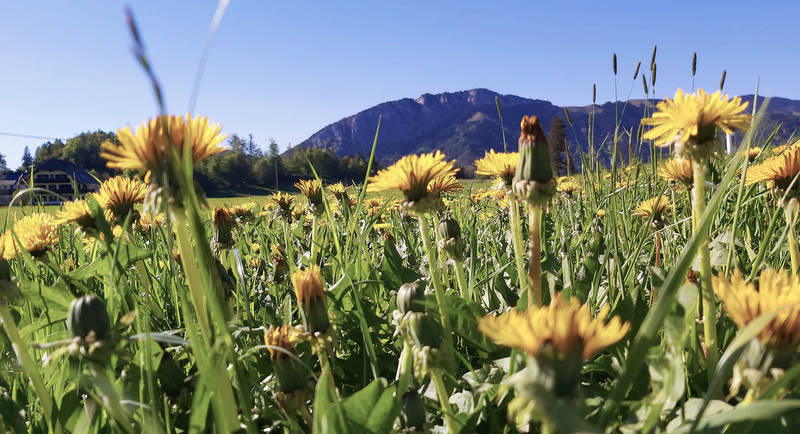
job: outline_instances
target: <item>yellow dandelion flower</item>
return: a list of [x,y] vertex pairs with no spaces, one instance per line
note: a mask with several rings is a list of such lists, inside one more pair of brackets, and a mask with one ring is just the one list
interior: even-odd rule
[[117,130],[118,145],[108,141],[102,144],[101,157],[107,160],[107,167],[123,170],[129,169],[160,172],[164,157],[172,145],[181,156],[185,144],[190,147],[193,162],[196,163],[225,150],[220,144],[228,135],[221,135],[221,126],[209,122],[207,118],[198,116],[193,118],[189,114],[185,116],[165,115],[147,121],[137,128],[135,133],[128,127]]
[[322,204],[322,181],[319,179],[312,179],[310,180],[301,180],[294,184],[307,199],[310,205],[318,206]]
[[657,196],[642,202],[635,208],[632,214],[638,216],[648,219],[652,218],[654,220],[660,220],[662,215],[666,212],[671,209],[671,203],[668,197],[664,196]]
[[745,155],[745,149],[742,149],[740,152],[751,162],[755,160],[761,153],[763,148],[759,147],[752,147],[751,146]]
[[428,193],[432,196],[439,196],[442,194],[450,194],[463,190],[463,185],[453,176],[444,176],[436,178],[429,183],[428,188]]
[[406,202],[415,203],[429,197],[428,186],[434,179],[451,175],[455,175],[457,171],[452,162],[445,161],[445,155],[438,151],[426,154],[405,156],[386,169],[380,171],[371,177],[367,190],[371,192],[398,189],[403,193]]
[[164,213],[159,213],[154,216],[151,212],[145,212],[140,215],[139,224],[140,228],[145,231],[150,231],[153,227],[161,225],[166,221]]
[[[786,190],[800,170],[800,147],[793,146],[788,148],[781,154],[767,159],[763,162],[748,169],[745,183],[749,185],[760,182],[767,182],[770,188],[782,190]],[[795,185],[795,190],[800,186]]]
[[[282,359],[290,357],[285,352],[294,353],[295,351],[294,345],[300,338],[301,332],[294,327],[288,325],[284,325],[279,327],[272,326],[264,332],[264,341],[267,346],[272,359]],[[280,350],[283,348],[286,352]]]
[[[70,202],[65,202],[62,209],[56,212],[55,216],[56,224],[60,225],[72,223],[77,223],[82,229],[91,229],[95,227],[95,221],[88,204],[85,198]],[[103,211],[107,220],[111,220],[111,212],[107,209]],[[99,199],[97,203],[101,203]]]
[[566,179],[563,181],[559,181],[557,185],[557,190],[565,194],[566,196],[571,197],[577,193],[581,192],[581,187],[579,183],[572,179]]
[[530,306],[525,313],[513,310],[498,316],[488,316],[479,319],[478,327],[480,331],[499,344],[514,348],[518,348],[535,357],[544,344],[551,344],[562,355],[567,356],[579,350],[584,360],[622,339],[629,330],[630,323],[623,323],[617,315],[606,324],[605,320],[609,312],[609,305],[602,307],[596,317],[592,318],[588,305],[581,305],[575,296],[569,302],[565,301],[559,292],[547,307]]
[[97,195],[99,204],[104,208],[110,210],[114,218],[121,220],[125,218],[134,208],[136,204],[142,203],[147,193],[147,186],[140,181],[130,178],[122,176],[117,176],[104,181],[101,185]]
[[597,218],[601,218],[601,219],[605,217],[607,213],[606,210],[602,209],[598,209],[595,214]]
[[659,167],[657,172],[658,176],[672,183],[676,183],[684,187],[691,187],[693,180],[693,165],[691,160],[687,158],[674,158],[667,161]]
[[510,187],[513,183],[513,179],[516,173],[517,164],[519,160],[519,152],[510,152],[498,153],[493,150],[486,152],[484,157],[475,161],[476,171],[477,175],[491,176],[501,180],[506,187]]
[[341,200],[342,198],[346,196],[346,188],[342,182],[338,182],[334,184],[333,184],[328,187],[329,192],[335,196],[337,200]]
[[653,140],[657,146],[668,145],[672,143],[681,143],[697,146],[706,145],[714,140],[716,135],[716,126],[730,135],[735,130],[745,130],[749,127],[751,116],[742,112],[747,108],[748,102],[742,103],[741,98],[736,96],[732,99],[718,91],[712,94],[708,94],[701,89],[694,94],[685,94],[680,88],[672,99],[667,99],[657,104],[657,111],[652,117],[643,119],[641,123],[654,127],[644,133],[643,138],[647,140]]
[[2,253],[4,259],[9,260],[19,255],[20,251],[20,247],[28,252],[34,257],[38,257],[44,254],[48,247],[58,243],[59,238],[58,231],[58,224],[52,215],[44,213],[36,213],[24,217],[15,223],[13,230],[17,238],[16,240],[10,229],[5,232]]
[[769,343],[780,349],[793,348],[800,344],[800,276],[792,275],[786,270],[778,270],[766,269],[760,273],[758,284],[752,283],[747,283],[741,273],[737,270],[732,277],[718,276],[713,277],[713,290],[722,301],[725,312],[741,329],[761,315],[780,309],[774,319],[760,332],[759,337],[763,343]]
[[314,300],[324,299],[324,292],[322,278],[319,267],[316,264],[308,268],[294,272],[292,276],[292,283],[298,303],[305,305]]

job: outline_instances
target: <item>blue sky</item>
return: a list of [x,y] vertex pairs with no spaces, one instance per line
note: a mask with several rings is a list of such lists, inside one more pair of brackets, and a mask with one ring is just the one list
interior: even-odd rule
[[[726,91],[736,94],[752,93],[760,75],[761,94],[800,98],[799,58],[800,32],[795,31],[800,2],[714,1],[556,2],[445,1],[359,2],[272,2],[233,0],[216,36],[200,90],[196,112],[222,124],[225,133],[251,134],[263,146],[273,137],[283,147],[301,142],[323,126],[383,101],[440,92],[483,87],[504,93],[549,100],[561,105],[591,104],[591,85],[596,82],[599,101],[614,99],[611,53],[618,54],[620,98],[626,97],[636,60],[642,59],[646,71],[653,45],[658,44],[657,95],[672,95],[677,87],[691,88],[690,65],[693,51],[698,53],[697,86],[716,90],[722,70],[727,69]],[[130,55],[130,38],[124,20],[123,1],[7,1],[0,16],[0,132],[66,138],[85,130],[109,129],[138,124],[155,113],[155,104],[147,80]],[[129,1],[165,92],[168,108],[173,113],[187,112],[192,81],[216,2],[198,1]],[[0,153],[5,154],[11,167],[18,167],[24,146],[34,148],[46,140],[0,136]],[[634,83],[632,98],[642,97],[641,82]]]

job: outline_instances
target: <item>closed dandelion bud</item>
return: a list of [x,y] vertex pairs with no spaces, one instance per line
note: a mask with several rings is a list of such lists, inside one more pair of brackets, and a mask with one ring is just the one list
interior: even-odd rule
[[529,202],[537,205],[546,203],[553,195],[555,191],[555,182],[549,154],[549,146],[537,116],[524,116],[521,123],[521,133],[519,141],[519,160],[512,190],[516,196]]
[[91,335],[97,340],[103,340],[107,335],[110,328],[110,320],[104,302],[100,299],[92,295],[87,295],[73,300],[70,305],[67,317],[67,327],[73,337],[77,337],[84,339]]
[[307,331],[313,334],[319,333],[324,334],[329,330],[330,326],[321,273],[318,266],[314,265],[304,270],[298,270],[292,274],[292,282],[298,303],[301,309]]
[[433,349],[438,349],[443,341],[442,331],[438,323],[430,316],[425,313],[413,312],[406,314],[405,319],[412,342],[418,347],[429,347]]
[[419,394],[416,390],[411,390],[403,395],[402,400],[401,427],[404,429],[422,430],[426,420],[426,412],[424,404]]
[[463,261],[465,254],[465,244],[461,237],[461,230],[458,221],[450,217],[447,217],[440,222],[438,230],[441,240],[440,248],[444,249],[451,258],[459,261]]
[[425,308],[422,303],[424,300],[424,286],[419,282],[410,282],[402,285],[398,290],[396,301],[397,307],[401,314],[405,314],[408,312],[425,312]]

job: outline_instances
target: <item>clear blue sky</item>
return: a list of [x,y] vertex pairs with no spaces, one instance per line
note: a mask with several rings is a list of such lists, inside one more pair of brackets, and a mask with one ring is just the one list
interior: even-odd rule
[[[252,134],[260,145],[273,138],[283,146],[301,142],[321,127],[383,101],[432,93],[483,87],[504,93],[549,100],[561,105],[590,104],[592,83],[597,83],[598,101],[613,100],[612,52],[618,53],[620,98],[626,97],[636,60],[642,59],[646,71],[653,45],[658,44],[657,95],[672,95],[677,87],[691,88],[690,67],[692,52],[698,52],[697,86],[716,90],[722,70],[728,69],[727,91],[735,94],[752,93],[760,75],[761,94],[799,98],[800,34],[796,29],[800,1],[716,1],[555,2],[445,1],[360,2],[352,1],[294,1],[278,2],[233,0],[215,39],[195,110],[222,124],[224,133]],[[128,124],[136,125],[155,114],[155,104],[147,80],[129,53],[130,38],[124,22],[123,1],[6,1],[0,15],[0,132],[67,138],[85,130],[112,130]],[[130,1],[165,94],[170,112],[187,112],[192,79],[217,2],[197,1]],[[0,136],[0,153],[6,154],[10,167],[18,167],[24,145],[33,149],[45,140]],[[642,97],[641,82],[636,82],[631,97]]]

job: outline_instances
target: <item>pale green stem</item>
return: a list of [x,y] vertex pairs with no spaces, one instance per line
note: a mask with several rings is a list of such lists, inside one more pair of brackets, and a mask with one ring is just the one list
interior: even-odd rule
[[460,291],[462,298],[469,299],[473,301],[477,301],[476,300],[474,292],[470,290],[466,277],[465,270],[463,264],[463,262],[456,259],[454,259],[454,267]]
[[194,249],[188,235],[187,223],[185,211],[182,207],[171,206],[170,211],[174,224],[174,229],[181,257],[181,260],[198,320],[202,330],[203,335],[207,342],[212,342],[212,332],[209,322],[206,305],[206,298],[203,290],[204,286],[198,266],[198,260],[195,255]]
[[316,264],[316,260],[318,248],[317,245],[318,219],[315,213],[312,217],[312,223],[311,246],[311,254],[310,265]]
[[435,245],[440,268],[441,272],[442,284],[446,287],[450,287],[450,282],[448,276],[447,256],[445,251],[441,248],[442,244],[442,239],[440,234],[438,230],[434,226],[434,233]]
[[543,210],[541,206],[537,205],[529,207],[530,216],[529,237],[529,254],[530,258],[529,265],[528,277],[530,285],[530,290],[528,294],[528,305],[542,306],[541,263],[541,223]]
[[431,370],[431,377],[434,384],[447,427],[447,433],[456,433],[456,425],[453,413],[449,403],[449,396],[442,377],[439,368],[435,368]]
[[104,366],[92,362],[92,371],[96,385],[100,391],[103,405],[118,424],[121,429],[127,433],[132,433],[132,424],[127,414],[120,401],[120,396],[114,388],[113,384],[108,377]]
[[[717,364],[719,357],[717,345],[716,314],[716,305],[711,283],[712,273],[710,258],[709,242],[706,236],[701,242],[698,249],[698,254],[700,259],[701,289],[703,312],[704,335],[706,351],[707,369],[709,381],[713,381]],[[701,220],[706,208],[705,185],[705,172],[707,165],[707,159],[693,162],[693,220],[693,235],[697,233]]]
[[322,372],[327,372],[330,380],[330,385],[333,390],[337,390],[334,381],[332,368],[328,354],[328,345],[324,342],[319,342],[316,344],[317,348],[317,352]]
[[60,432],[60,425],[51,420],[54,403],[51,396],[48,392],[43,379],[37,366],[34,362],[18,332],[12,315],[5,301],[0,296],[0,318],[13,349],[21,366],[30,378],[48,424],[54,432]]
[[785,214],[788,233],[789,247],[790,255],[791,259],[792,273],[797,274],[800,269],[800,250],[798,250],[798,243],[797,234],[795,230],[795,214],[790,209],[790,205],[785,205]]
[[520,288],[520,293],[525,293],[529,288],[529,283],[526,274],[524,262],[524,253],[522,231],[519,204],[513,196],[509,196],[510,203],[509,208],[510,219],[511,227],[512,243]]
[[424,248],[427,256],[430,269],[430,279],[433,283],[435,296],[437,303],[444,336],[444,349],[445,353],[450,355],[445,358],[449,358],[453,349],[453,344],[449,320],[444,311],[445,306],[444,293],[440,277],[440,272],[436,258],[436,252],[431,243],[430,231],[424,214],[418,214],[419,225]]
[[413,367],[413,354],[411,345],[404,339],[403,346],[399,363],[398,368],[396,397],[401,398],[408,391]]

